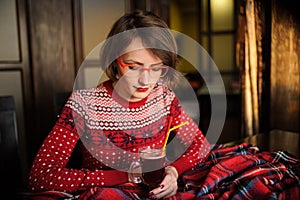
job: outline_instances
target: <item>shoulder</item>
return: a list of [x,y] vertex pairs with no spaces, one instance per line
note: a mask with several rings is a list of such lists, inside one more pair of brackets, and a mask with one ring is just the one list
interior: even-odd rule
[[69,107],[73,108],[84,107],[88,107],[90,104],[95,103],[99,101],[100,102],[104,99],[110,98],[110,96],[106,88],[103,84],[100,84],[99,86],[91,88],[86,89],[74,90],[71,95],[67,102],[66,106]]

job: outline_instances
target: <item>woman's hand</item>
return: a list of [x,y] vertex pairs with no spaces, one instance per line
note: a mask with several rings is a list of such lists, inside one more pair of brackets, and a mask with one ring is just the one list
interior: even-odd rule
[[153,199],[167,198],[172,196],[176,194],[178,187],[177,183],[178,173],[175,167],[171,166],[167,166],[165,169],[165,176],[159,187],[154,189],[149,192],[149,197]]

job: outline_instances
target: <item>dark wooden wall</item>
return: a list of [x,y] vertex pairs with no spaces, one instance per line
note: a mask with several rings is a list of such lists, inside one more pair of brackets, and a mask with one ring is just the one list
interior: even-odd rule
[[298,8],[295,1],[288,1],[272,0],[272,10],[271,55],[270,82],[271,80],[270,95],[271,100],[270,109],[270,129],[279,129],[297,132],[300,133],[300,16]]
[[66,91],[71,91],[72,89],[75,77],[76,71],[75,45],[73,21],[73,7],[72,0],[51,0],[53,1],[43,0],[38,1],[32,0],[28,0],[28,6],[29,40],[29,47],[31,54],[31,62],[33,93],[34,109],[35,111],[33,125],[34,128],[28,137],[31,149],[29,149],[31,158],[36,152],[41,143],[54,124],[56,117],[54,106],[54,97],[56,93]]
[[[16,12],[17,35],[18,35],[17,41],[12,41],[18,44],[19,59],[12,61],[0,60],[0,72],[16,72],[20,73],[21,78],[21,107],[24,111],[24,115],[17,110],[17,114],[22,118],[18,122],[18,135],[19,157],[21,161],[21,166],[17,166],[22,169],[22,181],[20,190],[24,189],[27,185],[28,173],[32,162],[37,152],[43,141],[56,121],[56,112],[54,99],[57,93],[72,91],[75,77],[82,60],[81,31],[81,9],[80,4],[81,0],[41,0],[37,1],[33,0],[14,0],[15,9],[10,12]],[[11,19],[2,20],[6,23]],[[6,4],[0,1],[0,6]],[[18,83],[19,79],[14,81]]]

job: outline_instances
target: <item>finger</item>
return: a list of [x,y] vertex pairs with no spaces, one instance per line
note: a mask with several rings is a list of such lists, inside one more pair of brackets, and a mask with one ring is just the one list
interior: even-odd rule
[[178,189],[174,189],[177,187],[172,186],[167,188],[166,189],[161,191],[161,192],[156,194],[155,196],[157,199],[170,197],[176,194],[176,190]]
[[158,187],[154,189],[149,192],[150,194],[154,194],[155,195],[162,192],[162,191],[166,190],[166,188],[170,187],[171,181],[170,177],[168,176],[170,175],[166,175],[163,180],[160,184],[159,187]]
[[161,186],[158,187],[154,189],[149,192],[149,196],[155,196],[161,192],[163,191],[163,187]]
[[156,188],[149,192],[149,195],[153,197],[158,198],[168,197],[172,196],[176,194],[178,188],[177,183],[177,179],[178,178],[174,177],[173,173],[167,173],[164,178],[159,187]]
[[178,188],[177,183],[178,182],[174,182],[171,184],[169,184],[163,187],[162,186],[153,190],[149,193],[150,195],[151,196],[157,198],[157,199],[162,198],[170,197],[176,194]]
[[161,186],[167,186],[167,187],[175,182],[177,182],[177,178],[172,175],[174,174],[170,173],[166,173],[166,174],[163,180],[160,185]]

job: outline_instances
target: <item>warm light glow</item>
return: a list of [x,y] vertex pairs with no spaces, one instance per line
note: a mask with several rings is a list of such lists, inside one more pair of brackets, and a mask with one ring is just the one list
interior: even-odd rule
[[213,30],[232,29],[233,29],[234,9],[234,0],[211,0],[211,4],[212,22],[212,26]]

